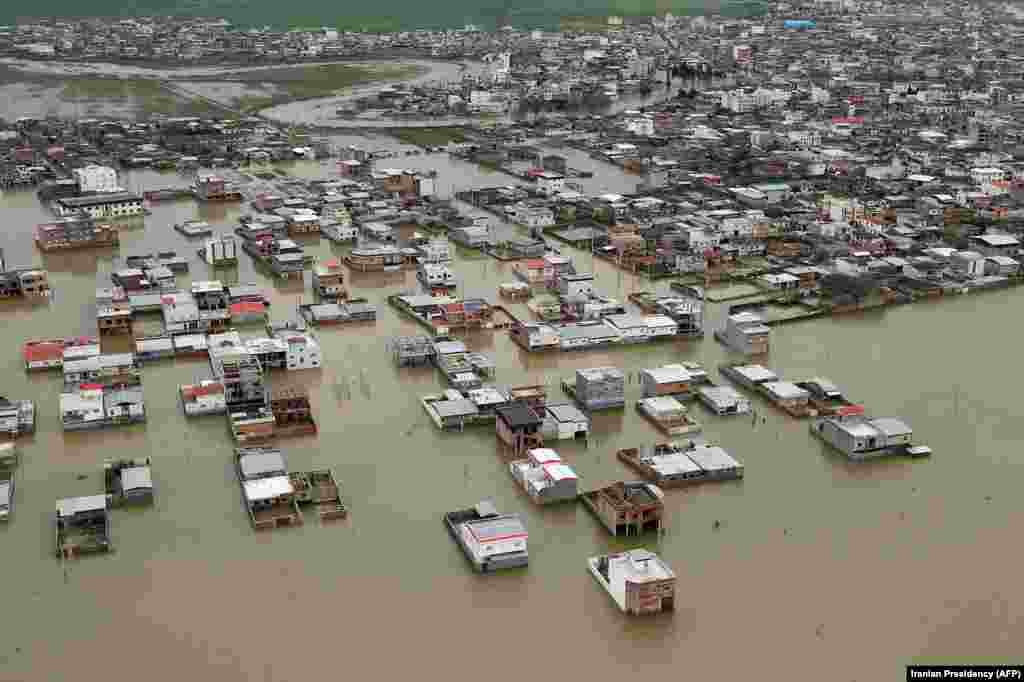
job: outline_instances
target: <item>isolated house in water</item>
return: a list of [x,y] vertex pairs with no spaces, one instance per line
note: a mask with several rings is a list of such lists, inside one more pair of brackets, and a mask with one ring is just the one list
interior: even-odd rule
[[635,549],[619,554],[588,558],[588,567],[601,586],[610,594],[620,609],[631,615],[640,615],[674,610],[676,576],[666,563],[656,555],[644,549]]
[[499,439],[517,454],[521,454],[531,449],[542,447],[543,443],[543,437],[541,430],[543,419],[532,409],[525,404],[515,403],[510,405],[496,408],[496,432]]

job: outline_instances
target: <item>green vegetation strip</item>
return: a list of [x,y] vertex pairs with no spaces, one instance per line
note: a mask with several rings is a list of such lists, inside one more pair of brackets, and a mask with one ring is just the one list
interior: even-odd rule
[[451,142],[460,143],[466,140],[463,128],[451,128],[443,127],[439,128],[427,127],[420,128],[416,127],[409,128],[399,128],[389,131],[390,135],[405,143],[420,146],[443,146]]
[[223,110],[206,101],[182,96],[168,90],[158,81],[152,79],[103,77],[82,77],[63,80],[62,97],[67,100],[76,101],[117,100],[130,101],[136,106],[141,114],[163,113],[175,115],[205,115],[223,113]]
[[423,72],[421,67],[401,64],[385,65],[328,64],[324,65],[293,67],[282,67],[224,74],[220,80],[236,82],[274,85],[275,94],[262,97],[242,97],[249,106],[263,102],[271,102],[267,106],[291,101],[333,96],[337,91],[357,85],[390,80],[406,80]]

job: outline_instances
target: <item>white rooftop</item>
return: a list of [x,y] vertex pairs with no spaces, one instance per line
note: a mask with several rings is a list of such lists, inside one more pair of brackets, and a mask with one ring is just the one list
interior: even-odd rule
[[555,450],[548,448],[536,448],[529,450],[528,455],[529,459],[536,464],[540,465],[548,463],[557,463],[562,461],[560,457]]
[[246,481],[244,483],[244,490],[247,501],[251,503],[271,499],[295,492],[288,475]]
[[641,457],[641,461],[649,465],[660,475],[665,477],[676,476],[686,477],[692,474],[699,474],[702,468],[683,452],[671,452],[662,454]]
[[73,516],[78,513],[106,509],[106,495],[93,495],[78,497],[61,499],[56,502],[56,511],[61,518]]
[[711,472],[716,471],[734,469],[742,466],[737,461],[722,448],[718,446],[708,445],[699,445],[687,451],[687,454],[702,470]]
[[548,463],[543,466],[544,472],[551,480],[556,481],[577,479],[577,476],[573,469],[567,465],[562,463]]
[[[621,610],[625,610],[625,586],[627,580],[634,584],[676,577],[674,573],[657,555],[644,549],[635,549],[619,554],[608,555],[608,582],[605,586]],[[598,557],[594,557],[589,560],[591,565],[596,564]]]
[[121,485],[125,491],[151,489],[153,487],[150,467],[145,466],[135,467],[125,468],[121,470]]
[[774,372],[760,365],[754,365],[734,366],[733,370],[748,380],[757,383],[777,381],[778,377]]
[[783,400],[796,400],[809,398],[809,392],[801,388],[790,382],[784,381],[779,381],[775,382],[766,382],[762,383],[763,388],[776,397]]
[[686,382],[691,380],[691,375],[682,365],[666,365],[660,367],[642,370],[657,383],[667,383]]

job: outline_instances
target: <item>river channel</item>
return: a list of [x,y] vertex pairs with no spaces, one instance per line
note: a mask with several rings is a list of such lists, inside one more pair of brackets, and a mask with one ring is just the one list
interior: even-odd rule
[[[1013,358],[1019,354],[1019,289],[985,293],[843,319],[810,321],[776,328],[767,365],[791,381],[825,375],[876,414],[904,417],[935,453],[931,459],[852,465],[821,446],[799,422],[757,400],[758,418],[724,419],[693,407],[706,433],[747,466],[744,481],[667,491],[668,532],[639,542],[615,541],[581,506],[539,509],[515,488],[490,428],[440,436],[416,400],[443,387],[435,371],[397,369],[385,347],[388,337],[420,331],[384,303],[386,294],[416,288],[414,273],[347,277],[351,292],[379,304],[375,325],[321,330],[324,370],[271,376],[270,383],[297,382],[310,390],[320,436],[280,442],[292,468],[332,467],[352,508],[348,521],[256,534],[250,529],[232,466],[233,447],[223,417],[184,419],[176,386],[209,376],[202,360],[153,362],[143,369],[149,422],[142,426],[90,433],[62,434],[58,412],[59,376],[24,373],[19,347],[26,339],[94,333],[93,295],[117,263],[109,250],[42,257],[30,239],[34,226],[48,217],[31,191],[0,194],[1,242],[9,267],[47,267],[55,294],[49,306],[0,306],[4,396],[37,400],[37,434],[22,444],[15,513],[0,531],[0,563],[5,583],[0,634],[0,680],[295,681],[356,676],[368,679],[619,679],[640,674],[666,679],[898,680],[914,658],[1005,659],[1019,655],[1024,637],[1024,589],[1020,580],[1024,419]],[[52,514],[56,498],[98,493],[104,457],[154,457],[155,507],[113,513],[115,553],[64,564],[53,558]],[[713,339],[572,354],[529,355],[498,331],[466,335],[467,345],[494,358],[500,385],[546,382],[557,396],[557,381],[581,367],[616,365],[629,372],[683,359],[701,361],[710,370],[729,358]],[[470,505],[491,496],[500,510],[523,513],[530,533],[530,567],[521,573],[475,576],[441,524],[441,513]],[[585,569],[588,556],[642,544],[660,553],[678,574],[676,613],[648,619],[625,618]],[[665,439],[631,409],[594,417],[590,442],[555,444],[588,489],[633,476],[614,456],[617,449]],[[191,255],[198,246],[171,229],[177,221],[198,216],[230,232],[242,207],[199,207],[190,201],[157,205],[143,223],[123,226],[120,256],[168,249]],[[215,272],[194,258],[181,283],[212,278],[258,283],[270,290],[273,319],[286,320],[310,293],[308,272],[304,284],[273,282],[243,253],[236,269]],[[442,191],[514,181],[440,156],[396,158],[393,165],[438,168]],[[462,253],[454,265],[465,292],[495,299],[497,285],[513,278],[508,263]],[[647,285],[582,252],[564,249],[607,295],[622,299]],[[128,172],[123,182],[136,191],[183,183],[175,174]],[[627,191],[635,180],[605,168],[590,190]],[[304,162],[288,169],[300,177],[329,176],[334,165]],[[325,240],[312,239],[306,249],[324,259],[344,252]],[[711,305],[708,326],[719,324],[724,309]],[[635,380],[627,386],[627,403],[640,396]]]

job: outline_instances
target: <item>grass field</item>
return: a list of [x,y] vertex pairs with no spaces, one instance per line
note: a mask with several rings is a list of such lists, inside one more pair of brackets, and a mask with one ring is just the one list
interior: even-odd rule
[[389,131],[390,135],[405,143],[420,146],[443,146],[451,142],[461,143],[465,141],[464,129],[454,127],[422,128],[416,127],[400,128]]
[[172,115],[213,115],[224,114],[223,110],[205,101],[181,96],[166,89],[157,80],[136,78],[132,79],[95,77],[63,79],[62,98],[69,101],[92,102],[98,100],[131,103],[141,117],[157,113]]
[[[282,67],[224,74],[219,80],[240,84],[246,93],[232,100],[218,98],[225,106],[249,114],[282,103],[330,96],[343,89],[357,85],[385,80],[396,80],[413,77],[420,72],[421,68],[402,64],[385,65],[331,64],[315,66]],[[59,84],[62,100],[85,104],[103,102],[122,104],[141,118],[154,114],[213,116],[224,115],[225,111],[209,101],[165,88],[162,83],[153,79],[100,77],[96,76],[65,79],[34,78],[40,85]],[[26,80],[24,75],[0,73],[0,82],[5,75],[12,80]]]
[[422,70],[418,67],[400,64],[372,66],[351,64],[331,64],[314,66],[283,67],[225,74],[221,80],[245,83],[273,84],[277,92],[271,96],[264,97],[261,108],[284,102],[330,96],[343,89],[362,84],[386,80],[399,80],[414,77]]

